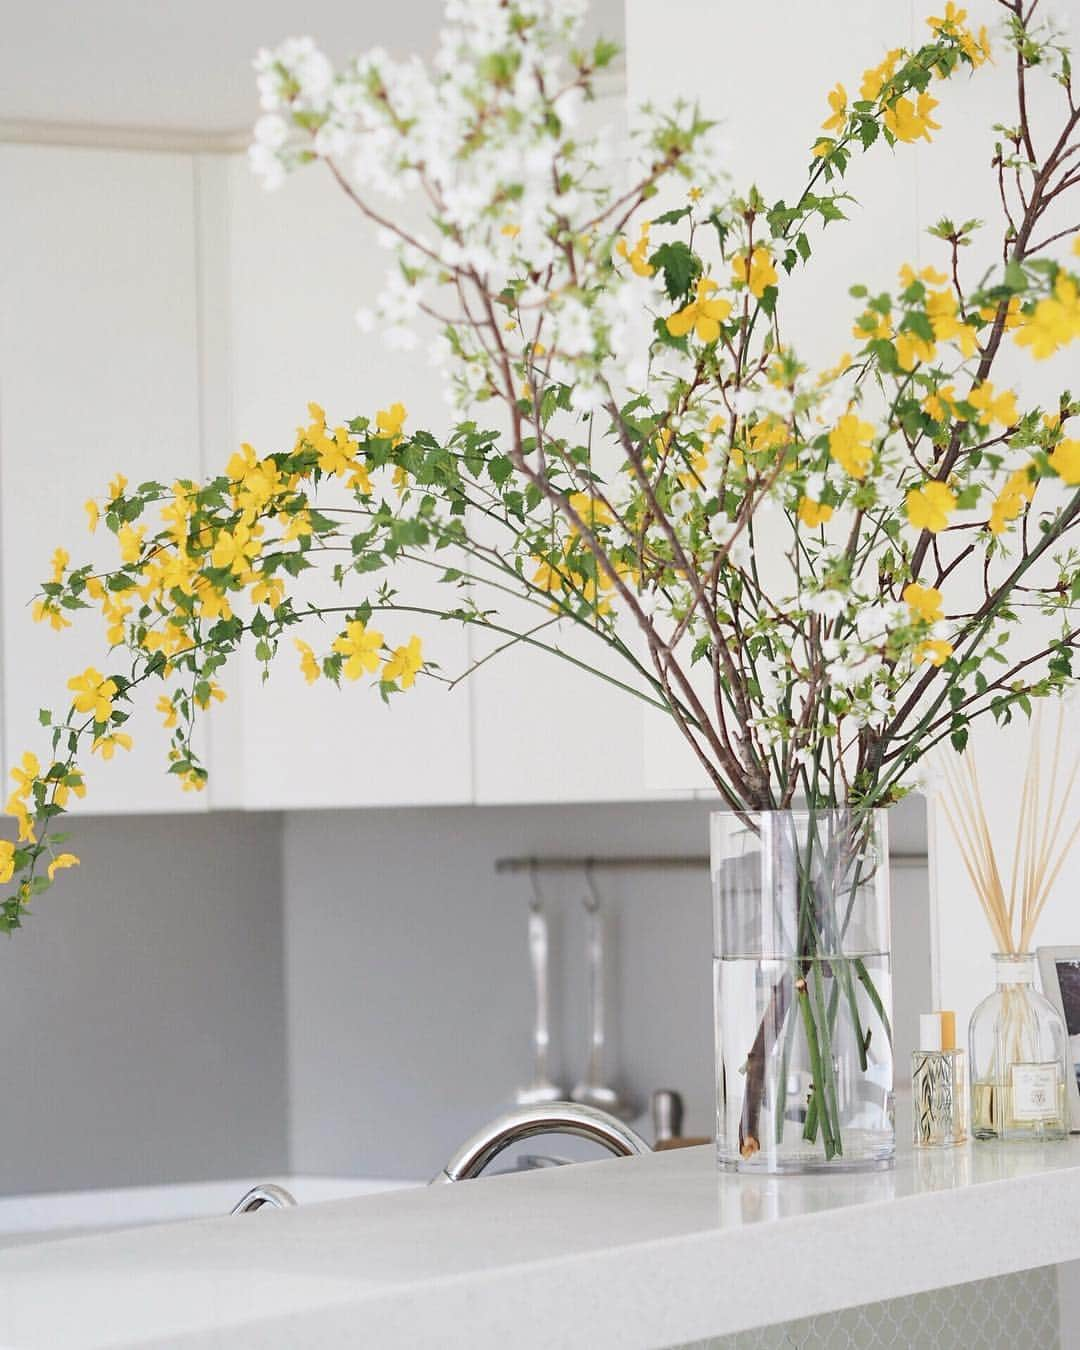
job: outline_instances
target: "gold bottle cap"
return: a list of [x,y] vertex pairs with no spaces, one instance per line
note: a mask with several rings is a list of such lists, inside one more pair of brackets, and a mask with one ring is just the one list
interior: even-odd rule
[[940,1011],[941,1043],[941,1051],[946,1052],[956,1050],[956,1020],[955,1011]]

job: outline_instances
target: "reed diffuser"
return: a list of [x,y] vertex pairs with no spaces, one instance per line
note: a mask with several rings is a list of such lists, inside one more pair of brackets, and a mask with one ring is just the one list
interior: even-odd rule
[[940,804],[995,940],[996,988],[973,1012],[969,1029],[972,1134],[980,1140],[1064,1139],[1069,1130],[1065,1088],[1069,1070],[1067,1033],[1059,1012],[1034,988],[1033,932],[1080,829],[1080,821],[1067,829],[1070,802],[1080,763],[1076,757],[1067,773],[1062,766],[1063,713],[1059,710],[1048,775],[1044,764],[1042,713],[1035,713],[1019,806],[1007,891],[986,814],[975,755],[972,749],[944,764],[945,784]]

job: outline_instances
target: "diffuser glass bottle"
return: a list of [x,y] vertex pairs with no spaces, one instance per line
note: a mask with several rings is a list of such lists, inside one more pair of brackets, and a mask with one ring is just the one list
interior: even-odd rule
[[1063,1140],[1068,1134],[1066,1094],[1067,1036],[1062,1018],[1050,1002],[1034,987],[1035,958],[1032,954],[995,954],[997,988],[976,1008],[970,1023],[970,1066],[972,1089],[972,1133],[977,1140]]

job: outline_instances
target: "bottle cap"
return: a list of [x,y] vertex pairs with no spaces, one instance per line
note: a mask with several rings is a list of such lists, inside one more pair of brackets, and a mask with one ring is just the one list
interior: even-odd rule
[[940,1052],[942,1048],[942,1019],[938,1013],[920,1014],[920,1039],[919,1048],[923,1051]]
[[940,1026],[941,1049],[944,1053],[956,1050],[956,1016],[954,1011],[949,1010],[939,1012]]

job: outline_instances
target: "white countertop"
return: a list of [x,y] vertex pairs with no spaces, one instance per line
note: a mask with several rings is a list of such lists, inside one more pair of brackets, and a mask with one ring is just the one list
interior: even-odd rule
[[462,1347],[505,1350],[663,1346],[1080,1257],[1080,1138],[1056,1145],[976,1146],[934,1153],[902,1153],[892,1171],[849,1176],[749,1178],[717,1173],[711,1146],[585,1164],[215,1220],[202,1220],[0,1250],[0,1344],[7,1350],[83,1347],[260,1347]]

